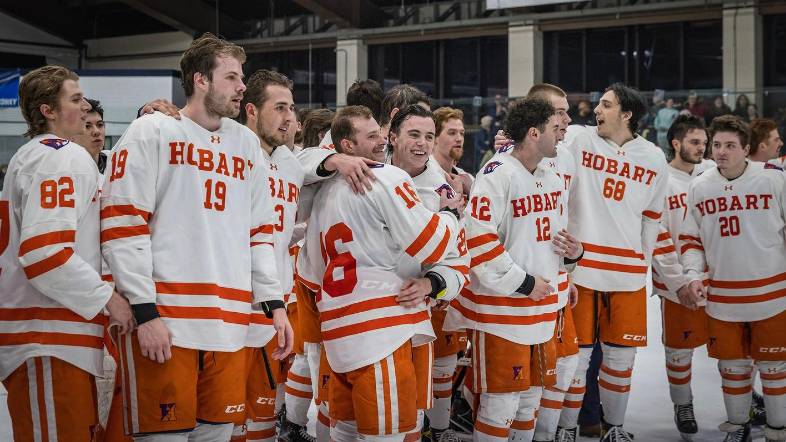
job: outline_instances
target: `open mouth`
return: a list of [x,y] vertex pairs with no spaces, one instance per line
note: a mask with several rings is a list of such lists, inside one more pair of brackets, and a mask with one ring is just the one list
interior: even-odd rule
[[426,152],[421,150],[412,150],[411,153],[416,156],[425,156],[426,154]]

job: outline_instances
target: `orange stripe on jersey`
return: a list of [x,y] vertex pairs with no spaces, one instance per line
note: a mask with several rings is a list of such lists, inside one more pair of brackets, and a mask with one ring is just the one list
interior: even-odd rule
[[608,255],[614,256],[635,258],[644,259],[644,255],[633,250],[607,246],[597,245],[584,242],[583,245],[584,250],[589,252]]
[[584,258],[578,262],[579,266],[619,272],[632,273],[636,273],[647,274],[647,266],[626,265],[624,264],[610,263]]
[[406,249],[406,253],[413,257],[422,250],[434,234],[439,224],[439,218],[435,213],[429,222],[412,244]]
[[454,266],[450,265],[452,266],[447,266],[449,267],[454,270],[455,270],[465,275],[468,275],[470,271],[470,267],[466,266]]
[[0,334],[0,345],[8,346],[13,345],[37,344],[48,345],[55,345],[85,347],[103,349],[104,343],[102,336],[94,336],[65,333],[45,332],[25,332],[21,333],[4,333]]
[[109,282],[114,282],[113,275],[109,274],[107,275],[101,275],[101,279],[104,281]]
[[646,217],[651,219],[656,220],[660,219],[662,215],[660,212],[657,212],[646,210],[642,212],[642,215]]
[[215,284],[207,283],[192,283],[170,282],[156,282],[156,292],[160,294],[187,295],[210,295],[217,296],[224,299],[251,303],[252,299],[251,292],[245,290],[222,287]]
[[250,324],[263,325],[273,325],[273,320],[267,318],[264,313],[260,312],[252,312],[249,322]]
[[786,297],[786,288],[760,295],[749,295],[745,296],[739,295],[729,295],[723,296],[715,294],[708,294],[707,301],[724,304],[746,304],[764,302],[784,297]]
[[75,242],[76,230],[63,230],[61,231],[55,231],[34,236],[23,241],[20,246],[18,256],[23,256],[29,252],[44,247],[61,243],[71,243]]
[[382,308],[398,306],[395,296],[386,296],[388,297],[370,299],[355,303],[347,306],[320,312],[320,321],[323,322],[340,318],[346,316],[359,313]]
[[271,224],[266,224],[268,225],[263,225],[256,228],[250,230],[250,236],[252,237],[259,233],[266,234],[273,234],[274,228],[275,227]]
[[423,264],[433,264],[437,262],[443,255],[447,247],[451,234],[450,230],[446,228],[442,239],[432,253],[423,262]]
[[762,387],[762,391],[764,395],[773,396],[782,395],[786,394],[786,387],[770,388],[772,387]]
[[313,395],[313,393],[303,392],[295,389],[287,385],[286,387],[285,385],[285,390],[286,394],[306,399],[312,399]]
[[673,244],[670,245],[654,249],[653,252],[653,256],[655,256],[664,255],[669,253],[676,252],[676,250]]
[[694,249],[704,252],[704,248],[700,245],[692,244],[684,244],[681,249],[680,253],[684,254],[687,250]]
[[87,320],[74,312],[66,308],[54,308],[31,307],[27,308],[0,308],[0,321],[15,321],[34,320],[63,321],[87,323],[103,326],[108,324],[108,317],[100,314],[89,320]]
[[148,225],[144,224],[145,225],[117,227],[109,228],[101,231],[100,240],[102,243],[118,239],[144,235],[149,235],[150,231]]
[[678,237],[679,240],[686,240],[693,241],[699,243],[701,243],[701,239],[698,237],[685,234],[680,234]]
[[291,371],[288,371],[287,376],[287,378],[295,382],[306,385],[311,385],[311,379],[312,378],[308,377],[301,376]]
[[657,241],[664,241],[672,238],[669,232],[667,231],[668,232],[663,232],[659,233],[658,238],[657,236]]
[[267,245],[274,246],[274,244],[270,242],[252,242],[251,241],[250,246],[253,247],[260,245]]
[[42,260],[25,267],[24,266],[24,271],[28,279],[32,279],[56,268],[65,264],[73,254],[73,250],[70,248],[64,248],[55,254]]
[[479,255],[471,257],[470,267],[475,267],[484,263],[488,261],[492,260],[500,255],[505,251],[504,247],[500,244],[489,251]]
[[751,280],[735,281],[725,281],[710,279],[710,287],[730,289],[753,288],[761,287],[779,282],[786,281],[786,272],[771,277]]
[[231,323],[243,325],[248,325],[250,321],[250,314],[226,311],[220,308],[214,307],[192,307],[174,306],[158,305],[157,309],[161,317],[177,319],[219,320],[227,323]]
[[556,304],[558,301],[558,296],[555,294],[551,294],[539,301],[534,301],[528,297],[523,296],[517,297],[505,296],[507,297],[477,294],[468,290],[462,290],[462,296],[476,304],[496,306],[523,307],[532,307]]
[[140,209],[132,205],[114,205],[112,206],[108,206],[102,209],[100,213],[100,219],[103,219],[120,216],[140,216],[148,223],[152,215],[151,213]]
[[558,410],[562,409],[562,401],[558,401],[549,399],[542,398],[540,404],[540,406],[544,408],[548,408]]
[[498,241],[498,235],[493,233],[488,233],[481,235],[477,236],[466,241],[468,249],[475,248],[493,241]]
[[[722,390],[725,394],[734,395],[740,395],[750,393],[753,387],[749,385],[742,387],[734,387],[722,386]],[[764,394],[768,394],[765,391]]]
[[683,378],[678,378],[670,376],[667,376],[668,380],[669,383],[675,385],[682,385],[690,383],[691,379],[691,375],[689,375]]
[[522,325],[532,325],[556,320],[557,316],[557,312],[547,313],[535,315],[503,315],[480,313],[473,311],[460,304],[452,304],[462,315],[471,320],[491,324]]
[[429,320],[429,314],[425,311],[391,317],[374,319],[355,324],[349,325],[326,331],[322,331],[323,340],[325,341],[337,339],[374,330],[392,327],[407,324],[415,324],[420,322]]
[[671,371],[678,372],[685,372],[690,371],[691,367],[691,365],[682,366],[678,366],[670,364],[666,364],[666,368]]

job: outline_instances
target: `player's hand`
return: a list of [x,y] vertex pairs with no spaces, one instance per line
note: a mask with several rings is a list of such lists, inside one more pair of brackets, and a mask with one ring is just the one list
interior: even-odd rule
[[378,162],[364,158],[351,156],[344,154],[338,153],[332,155],[325,160],[324,164],[324,168],[329,171],[336,171],[345,178],[354,192],[360,194],[364,194],[366,190],[371,190],[373,181],[376,179],[374,174],[368,166],[378,164]]
[[129,303],[126,298],[114,291],[113,292],[109,300],[105,306],[110,315],[110,325],[117,325],[119,328],[119,333],[123,334],[131,332],[134,328],[135,323],[132,310]]
[[140,111],[140,116],[147,114],[151,114],[158,111],[166,115],[174,118],[180,120],[181,117],[179,112],[179,108],[172,103],[165,99],[157,99],[145,104]]
[[578,301],[578,290],[576,286],[572,283],[569,283],[569,300],[568,304],[571,309],[575,307],[577,305]]
[[583,252],[583,246],[574,236],[568,233],[565,229],[561,229],[552,240],[552,243],[555,253],[559,256],[573,260],[578,259]]
[[514,142],[508,138],[505,134],[503,130],[498,130],[498,131],[494,138],[494,150],[497,151],[501,148]]
[[439,300],[440,301],[436,301],[435,305],[432,306],[432,310],[437,310],[442,311],[447,309],[450,304],[450,302],[449,301]]
[[677,292],[678,298],[681,304],[692,310],[698,310],[700,301],[706,298],[704,287],[702,281],[698,280],[694,280],[680,288]]
[[271,354],[272,358],[276,360],[282,360],[285,358],[292,352],[294,343],[294,331],[288,319],[286,309],[282,308],[273,310],[273,325],[277,335],[277,347]]
[[463,198],[461,193],[454,190],[449,190],[444,188],[438,191],[440,198],[440,208],[446,208],[453,209],[458,211],[462,204]]
[[399,293],[396,298],[396,300],[402,307],[415,307],[419,306],[426,301],[426,299],[431,292],[432,288],[430,279],[424,277],[422,278],[408,280],[403,284]]
[[156,318],[142,324],[138,328],[137,334],[142,355],[158,363],[163,363],[172,358],[171,349],[171,334],[161,318]]
[[527,296],[534,301],[539,301],[543,299],[552,293],[556,292],[555,288],[550,285],[550,281],[539,276],[535,276],[535,285],[532,292]]

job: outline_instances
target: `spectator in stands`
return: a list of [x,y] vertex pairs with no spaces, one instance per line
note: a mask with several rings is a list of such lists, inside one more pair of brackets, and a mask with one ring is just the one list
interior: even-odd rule
[[733,114],[747,121],[748,117],[747,109],[750,102],[749,98],[744,94],[740,94],[737,98],[733,112]]
[[657,112],[654,123],[654,126],[657,132],[657,144],[664,152],[668,158],[671,152],[667,138],[667,133],[673,122],[677,117],[679,112],[674,107],[674,101],[671,97],[665,101],[665,105]]
[[743,119],[748,122],[752,121],[755,119],[760,117],[757,106],[754,104],[748,104],[747,109],[747,113],[745,117]]
[[731,108],[727,105],[725,103],[722,96],[716,96],[714,100],[713,105],[708,108],[705,115],[705,122],[708,127],[714,118],[724,115],[732,114]]
[[577,110],[576,115],[572,118],[573,124],[586,125],[595,125],[594,113],[592,112],[592,108],[591,103],[587,100],[580,100],[577,104]]
[[690,91],[685,108],[693,115],[699,117],[704,118],[706,111],[706,106],[699,98],[695,91]]
[[481,118],[479,131],[475,133],[474,144],[474,152],[475,156],[473,160],[476,171],[479,167],[479,163],[490,147],[493,139],[492,132],[493,117],[486,115]]

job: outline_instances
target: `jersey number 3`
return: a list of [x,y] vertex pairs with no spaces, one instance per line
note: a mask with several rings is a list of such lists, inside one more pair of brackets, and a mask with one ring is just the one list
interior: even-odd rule
[[[336,247],[339,241],[346,245],[353,240],[353,233],[345,223],[341,222],[330,227],[326,233],[322,234],[320,243],[322,255],[327,264],[323,278],[322,284],[322,288],[326,293],[332,297],[336,297],[346,295],[352,292],[357,284],[356,265],[356,260],[349,251],[338,253]],[[340,269],[340,275],[336,274]]]

